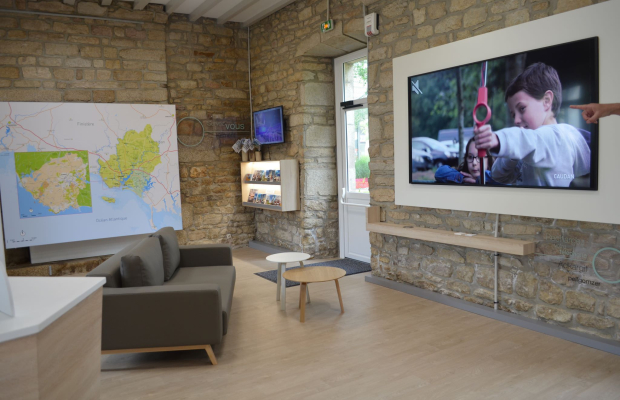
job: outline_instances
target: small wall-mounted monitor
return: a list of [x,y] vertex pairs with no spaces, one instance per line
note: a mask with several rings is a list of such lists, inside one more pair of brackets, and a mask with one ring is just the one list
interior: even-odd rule
[[275,144],[284,142],[284,132],[283,107],[280,106],[260,111],[258,111],[253,113],[255,138],[262,144]]

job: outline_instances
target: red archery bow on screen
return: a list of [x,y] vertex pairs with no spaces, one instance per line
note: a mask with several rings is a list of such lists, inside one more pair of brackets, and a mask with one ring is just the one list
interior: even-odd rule
[[[487,82],[487,72],[488,62],[482,62],[481,73],[481,77],[480,86],[478,90],[478,94],[477,103],[473,110],[473,119],[477,128],[479,128],[487,123],[491,118],[491,109],[488,104],[488,90],[486,86]],[[480,174],[481,183],[484,184],[484,182],[486,167],[484,159],[487,155],[486,149],[478,149],[479,162],[481,169],[481,176]],[[477,110],[482,107],[486,107],[486,117],[481,122],[477,118]]]

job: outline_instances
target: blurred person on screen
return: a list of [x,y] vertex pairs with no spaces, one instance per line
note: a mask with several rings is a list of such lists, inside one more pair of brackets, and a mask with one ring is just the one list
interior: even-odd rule
[[476,148],[488,150],[492,156],[496,157],[491,173],[492,179],[499,183],[535,187],[569,187],[574,180],[590,173],[591,152],[588,144],[582,133],[571,125],[557,122],[556,118],[562,102],[562,86],[557,72],[554,68],[543,63],[533,63],[512,81],[506,90],[505,99],[515,126],[495,131],[488,124],[474,129]]
[[[473,184],[480,184],[481,164],[477,149],[475,145],[474,136],[467,142],[466,149],[467,149],[464,160],[456,169],[446,165],[439,167],[435,173],[435,181],[442,183]],[[493,164],[493,158],[489,156],[489,162],[485,173],[487,183],[496,183],[492,181],[490,168]]]
[[587,123],[598,123],[598,119],[612,115],[620,115],[620,103],[610,104],[604,104],[590,103],[592,104],[580,105],[570,105],[570,109],[578,109],[583,111],[582,116]]

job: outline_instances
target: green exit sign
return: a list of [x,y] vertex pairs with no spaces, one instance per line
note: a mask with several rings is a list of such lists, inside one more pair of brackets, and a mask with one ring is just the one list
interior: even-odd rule
[[334,20],[330,19],[326,21],[321,23],[321,31],[325,33],[326,32],[331,31],[333,28],[333,21]]

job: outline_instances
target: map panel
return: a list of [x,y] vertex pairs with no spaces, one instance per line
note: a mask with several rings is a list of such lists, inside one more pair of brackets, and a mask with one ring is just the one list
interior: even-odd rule
[[0,190],[6,247],[11,248],[70,242],[149,233],[165,226],[182,229],[179,172],[175,109],[173,105],[86,104],[57,103],[0,103]]
[[88,212],[92,212],[92,205],[88,164],[88,151],[68,151],[66,152],[36,152],[14,153],[17,178],[20,218],[28,218],[44,216],[63,215]]

